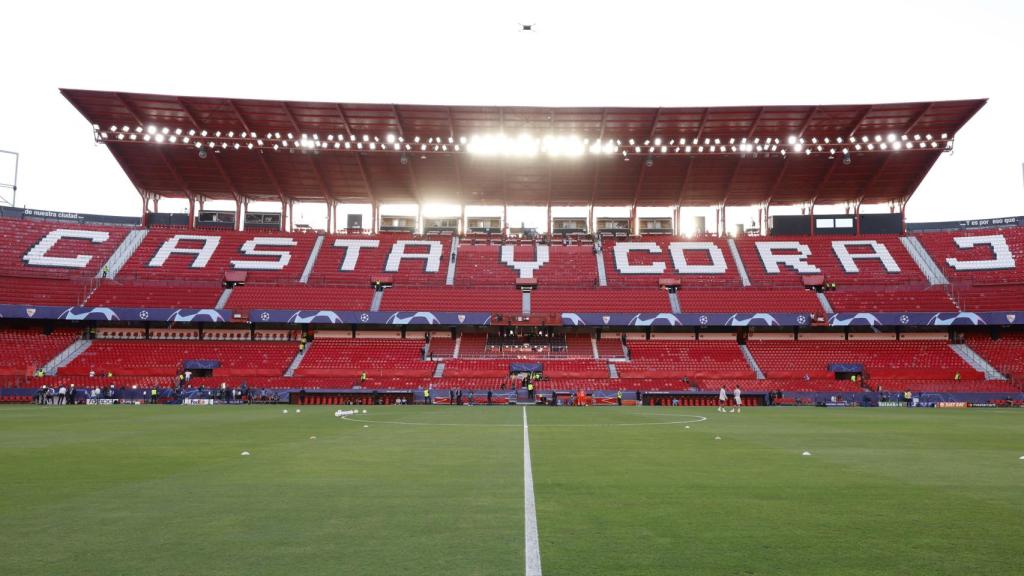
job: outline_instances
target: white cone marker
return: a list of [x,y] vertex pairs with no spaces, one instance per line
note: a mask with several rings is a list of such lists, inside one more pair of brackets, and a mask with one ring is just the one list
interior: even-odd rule
[[243,451],[242,453],[241,451],[241,456],[249,456],[250,454],[251,453],[247,451]]
[[812,454],[808,451],[804,451],[802,454],[802,456],[811,456]]

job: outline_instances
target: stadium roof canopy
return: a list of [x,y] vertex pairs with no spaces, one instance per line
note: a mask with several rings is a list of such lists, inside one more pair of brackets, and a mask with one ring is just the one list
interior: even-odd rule
[[939,156],[951,148],[956,133],[987,101],[973,100],[863,105],[718,107],[699,108],[572,108],[366,104],[276,101],[141,94],[65,89],[61,92],[92,125],[96,140],[105,143],[142,196],[331,202],[410,203],[442,202],[475,205],[567,205],[700,206],[816,203],[821,204],[906,202]]

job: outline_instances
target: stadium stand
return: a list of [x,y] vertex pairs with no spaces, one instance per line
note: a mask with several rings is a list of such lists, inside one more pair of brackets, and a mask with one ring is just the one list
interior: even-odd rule
[[297,284],[248,284],[234,288],[227,302],[226,307],[236,313],[246,314],[250,309],[286,309],[341,310],[365,311],[370,309],[373,292],[369,285],[362,287],[316,286],[295,283]]
[[1024,310],[1024,283],[995,285],[989,284],[965,285],[958,285],[953,288],[953,294],[959,304],[960,309],[971,312],[1000,311],[1013,311]]
[[596,341],[599,357],[604,358],[623,358],[625,354],[621,340],[617,335],[605,335]]
[[[628,240],[605,240],[601,248],[609,287],[657,287],[660,278],[677,278],[686,286],[737,287],[741,285],[740,277],[727,244],[722,238],[702,237],[698,239],[680,239],[661,236],[646,236]],[[681,274],[676,267],[671,248],[672,244],[685,246],[687,250],[680,250],[687,264],[695,273]]]
[[67,279],[41,278],[18,276],[0,276],[0,303],[11,304],[69,306],[80,305],[88,296],[96,281],[91,279]]
[[544,286],[531,293],[531,310],[535,313],[589,312],[626,312],[641,313],[646,312],[659,313],[672,311],[667,294],[656,287],[630,289],[612,288],[594,288],[586,290],[572,289],[554,289]]
[[536,278],[539,286],[578,287],[592,287],[597,285],[597,274],[593,247],[588,245],[574,245],[564,246],[558,243],[544,244],[529,243],[525,244],[475,244],[468,242],[459,244],[457,260],[456,285],[473,286],[512,286],[521,273],[510,263],[524,263],[543,262],[542,266],[530,272],[532,278]]
[[[408,338],[318,338],[292,379],[282,376],[298,350],[283,332],[281,340],[249,341],[247,334],[211,335],[199,342],[192,334],[124,332],[100,340],[51,379],[84,379],[91,369],[101,373],[116,367],[117,384],[147,386],[174,376],[184,359],[214,359],[222,362],[212,377],[195,380],[206,385],[249,385],[280,389],[348,387],[365,368],[368,386],[401,390],[430,385],[482,390],[507,384],[510,361],[541,361],[546,376],[537,389],[640,390],[661,391],[690,389],[713,393],[721,383],[738,384],[750,392],[841,393],[883,389],[943,393],[1019,393],[1023,337],[1010,331],[997,341],[986,335],[968,334],[968,344],[1012,380],[989,381],[955,355],[944,341],[751,340],[748,348],[767,378],[757,381],[734,341],[629,340],[630,359],[614,363],[619,378],[612,378],[606,360],[594,360],[590,334],[561,335],[535,348],[513,347],[492,332],[461,335],[460,359],[451,359],[457,340],[439,337],[431,345],[431,359],[445,363],[442,378],[432,378],[436,363],[421,357],[423,342],[414,333]],[[369,310],[373,296],[370,278],[389,276],[396,285],[384,291],[380,310],[478,311],[510,316],[521,315],[522,294],[512,286],[519,275],[513,266],[502,262],[502,246],[462,241],[457,251],[455,286],[444,285],[452,242],[450,237],[397,234],[327,236],[308,284],[297,281],[312,252],[316,235],[154,228],[115,280],[95,277],[130,229],[5,220],[4,234],[19,252],[4,252],[6,268],[0,274],[0,304],[213,308],[223,292],[223,275],[241,262],[258,260],[269,265],[249,273],[246,284],[234,288],[225,306],[244,316],[251,309]],[[1024,310],[1024,278],[1015,266],[1024,254],[1024,233],[1015,229],[917,233],[918,238],[953,284],[931,287],[895,236],[737,238],[735,242],[753,287],[742,287],[728,243],[718,238],[683,240],[660,235],[605,241],[602,251],[609,287],[598,287],[593,246],[509,242],[514,262],[521,267],[547,250],[548,262],[533,272],[540,287],[530,295],[532,313],[554,317],[560,312],[659,313],[671,311],[669,296],[657,286],[659,278],[679,278],[682,284],[677,296],[682,312],[752,313],[761,311],[824,314],[815,293],[800,288],[800,274],[782,263],[779,274],[768,273],[755,242],[799,242],[811,252],[806,261],[839,286],[825,295],[836,312],[957,312]],[[5,338],[11,351],[2,367],[4,377],[21,379],[68,346],[79,332],[68,328],[45,337],[39,329],[16,330]],[[720,249],[726,270],[678,275],[672,255],[674,242],[711,242],[686,247],[686,266],[713,266]],[[180,237],[178,246],[194,252],[168,253],[169,242],[180,235],[218,238],[204,266],[192,267],[205,241]],[[826,369],[829,363],[863,363],[867,381],[838,380]],[[873,245],[847,244],[850,254],[877,254],[883,245],[893,259],[855,258],[844,264],[832,242],[871,241]],[[600,359],[624,358],[619,336],[607,334],[596,342]],[[363,246],[348,270],[340,270],[348,252],[333,240],[378,241],[378,247]],[[616,259],[615,246],[629,242],[652,243],[641,246]],[[665,271],[630,274],[629,266],[648,266],[665,263]],[[256,237],[273,239],[279,246],[246,243]],[[955,238],[973,238],[974,247],[957,247]],[[406,244],[404,260],[392,255],[401,240]],[[279,253],[253,255],[253,251],[287,252],[286,265]],[[982,260],[979,270],[962,264]],[[792,249],[775,249],[776,254],[795,253]]]
[[[800,236],[744,237],[736,239],[736,244],[752,284],[764,286],[800,285],[802,276],[808,274],[823,274],[826,282],[834,282],[841,287],[848,284],[881,286],[926,284],[926,279],[897,236],[878,235],[861,237],[830,236]],[[806,270],[802,272],[785,263],[779,263],[766,255],[770,252],[778,257],[785,255],[794,257],[806,251],[805,264],[796,265]]]
[[714,312],[737,313],[753,313],[767,311],[824,314],[820,303],[813,292],[801,289],[779,290],[769,290],[757,288],[744,288],[746,289],[698,290],[681,289],[677,294],[681,312]]
[[117,276],[120,280],[140,279],[163,280],[222,280],[225,272],[235,270],[246,271],[249,281],[298,281],[316,238],[311,234],[286,234],[273,231],[188,230],[153,228]]
[[216,370],[217,376],[281,376],[297,352],[295,343],[281,342],[211,342],[195,340],[169,341],[143,341],[95,340],[90,347],[58,373],[62,375],[86,375],[93,371],[100,375],[111,371],[116,376],[173,376],[181,371],[183,361],[188,360],[213,360],[220,363]]
[[834,340],[750,340],[746,345],[767,378],[785,379],[802,378],[818,379],[835,377],[829,370],[829,364],[848,364],[861,365],[870,382],[895,379],[952,379],[958,371],[963,380],[983,379],[983,374],[973,369],[951,349],[945,341],[934,341],[860,340],[856,341]]
[[0,349],[4,350],[0,356],[0,375],[19,376],[26,376],[43,367],[49,360],[68,347],[79,336],[80,331],[72,329],[56,329],[49,333],[39,328],[2,328],[0,332]]
[[827,293],[827,299],[835,312],[951,312],[958,309],[943,286],[930,287],[917,290],[898,288],[872,288],[852,286]]
[[630,362],[616,365],[621,378],[705,378],[709,377],[726,378],[753,378],[754,374],[748,365],[735,341],[717,341],[667,340],[631,340],[627,342],[630,353]]
[[1004,375],[1010,376],[1017,380],[1024,381],[1024,334],[1012,332],[1004,332],[999,334],[997,339],[988,334],[971,334],[967,336],[966,342],[968,346]]
[[1003,284],[1024,284],[1024,228],[998,228],[996,229],[953,231],[920,232],[915,234],[940,269],[952,283],[962,281],[978,284],[996,285]]
[[213,308],[224,289],[218,285],[197,285],[193,283],[170,282],[166,283],[122,283],[116,280],[102,280],[96,290],[89,297],[85,305],[94,306],[123,307],[162,307]]
[[432,358],[449,358],[453,357],[457,340],[454,338],[450,338],[447,334],[442,337],[435,334],[431,338],[429,351]]
[[316,338],[295,374],[301,376],[358,377],[365,371],[368,377],[376,378],[396,376],[429,377],[433,370],[433,364],[422,359],[423,339],[373,338]]
[[476,311],[509,314],[520,314],[522,310],[522,294],[510,285],[502,287],[478,288],[454,287],[431,287],[419,286],[409,287],[397,286],[385,289],[380,309],[390,311],[417,311],[421,310],[440,311]]
[[368,286],[374,277],[388,276],[393,278],[396,286],[439,286],[445,283],[450,259],[451,237],[433,236],[426,238],[417,238],[410,234],[392,233],[382,233],[371,237],[364,235],[330,235],[326,237],[310,277],[311,283],[325,283],[348,286]]
[[129,232],[131,228],[57,223],[17,219],[0,218],[0,240],[5,248],[0,253],[0,268],[6,276],[23,274],[61,278],[72,276],[95,276],[101,269]]

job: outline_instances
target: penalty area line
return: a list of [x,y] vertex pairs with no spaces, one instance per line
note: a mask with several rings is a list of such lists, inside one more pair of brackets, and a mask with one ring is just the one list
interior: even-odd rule
[[529,438],[529,430],[526,407],[522,408],[523,420],[523,451],[524,473],[524,500],[525,522],[525,576],[541,576],[542,574],[537,523]]

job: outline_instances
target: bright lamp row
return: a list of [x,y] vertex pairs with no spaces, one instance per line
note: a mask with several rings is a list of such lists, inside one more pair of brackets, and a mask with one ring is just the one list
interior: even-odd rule
[[654,138],[641,141],[636,139],[592,139],[569,135],[552,135],[536,136],[525,133],[514,135],[498,133],[456,137],[383,135],[358,134],[301,134],[274,132],[260,134],[253,132],[216,131],[150,126],[111,125],[106,129],[93,124],[95,140],[101,142],[119,141],[185,145],[197,148],[242,149],[356,150],[363,151],[435,153],[466,153],[477,156],[530,158],[540,156],[573,158],[586,156],[637,155],[747,154],[756,153],[779,154],[847,154],[851,152],[927,149],[952,149],[952,140],[948,134],[882,134],[807,138],[791,135],[787,137],[719,138]]

